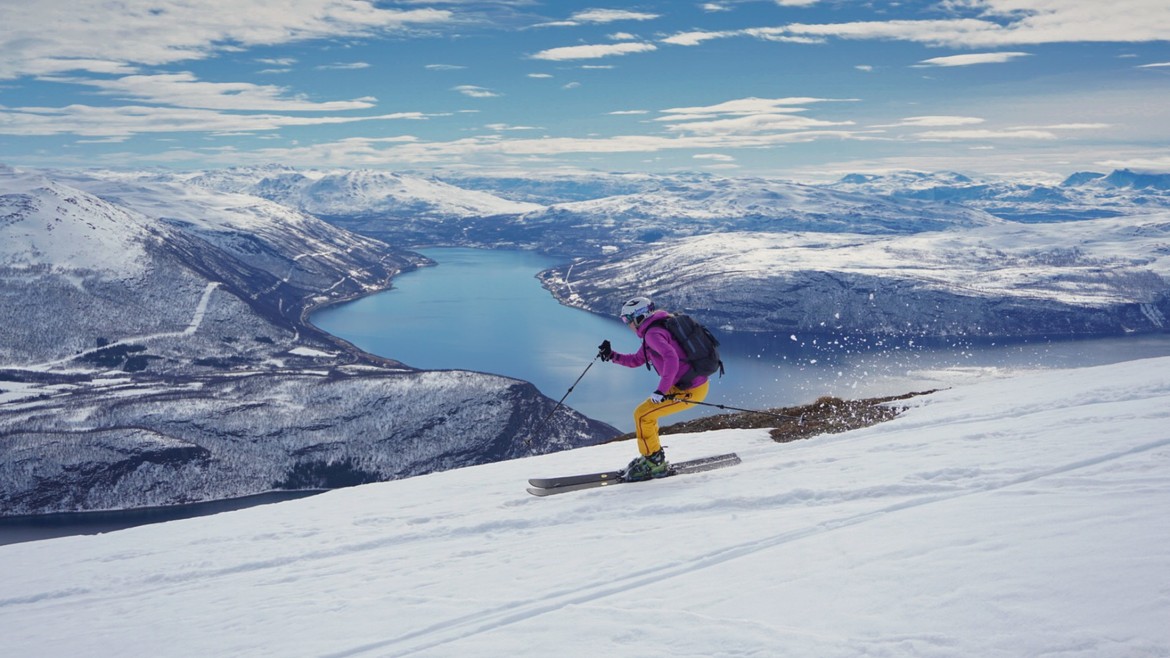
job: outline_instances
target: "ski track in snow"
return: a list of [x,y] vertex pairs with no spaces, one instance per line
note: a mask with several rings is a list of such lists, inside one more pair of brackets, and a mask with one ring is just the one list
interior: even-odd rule
[[55,367],[115,346],[156,339],[194,335],[202,325],[213,292],[220,287],[220,282],[209,282],[195,308],[191,321],[182,331],[174,332],[168,332],[128,337],[113,341],[103,346],[92,348],[64,358],[40,364],[26,366],[31,370],[39,370]]
[[[1107,463],[1170,446],[1170,437],[1160,440],[1022,475],[999,483],[983,484],[962,491],[918,497],[873,510],[826,521],[818,524],[711,551],[688,560],[634,572],[626,576],[588,587],[548,593],[533,602],[514,603],[438,622],[397,637],[356,647],[340,652],[325,654],[326,658],[345,658],[375,652],[387,656],[407,656],[494,631],[572,606],[591,603],[647,586],[660,584],[665,579],[691,576],[697,571],[710,568],[799,540],[883,518],[894,513],[1001,490]],[[768,499],[753,499],[753,507],[757,507]],[[791,491],[783,497],[791,498]]]
[[[142,654],[342,657],[566,654],[872,656],[1168,656],[1166,567],[1170,540],[1162,511],[1170,499],[1167,358],[1035,375],[938,392],[913,402],[905,416],[870,428],[777,447],[763,430],[727,430],[677,443],[680,460],[735,449],[745,459],[740,469],[700,474],[662,483],[540,499],[522,493],[520,482],[535,470],[595,470],[629,451],[615,445],[340,491],[299,501],[100,538],[65,538],[39,546],[1,547],[0,625],[7,641],[20,656],[122,655],[131,638]],[[59,619],[71,619],[70,634],[53,633]]]
[[205,289],[197,306],[191,321],[188,326],[182,333],[188,336],[193,335],[200,327],[205,317],[212,293],[220,286],[219,282],[211,282]]

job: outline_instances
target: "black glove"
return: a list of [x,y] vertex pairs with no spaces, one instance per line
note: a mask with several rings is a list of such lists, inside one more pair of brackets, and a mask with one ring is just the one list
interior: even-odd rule
[[613,351],[609,340],[605,340],[599,347],[598,355],[602,361],[609,362],[613,357]]

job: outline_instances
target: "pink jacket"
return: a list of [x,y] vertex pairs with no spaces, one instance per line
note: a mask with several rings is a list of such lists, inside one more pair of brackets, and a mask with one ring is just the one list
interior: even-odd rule
[[[684,360],[684,352],[667,329],[653,323],[666,317],[670,314],[660,309],[647,317],[637,328],[636,333],[643,341],[643,348],[632,354],[613,353],[612,362],[631,368],[635,368],[646,364],[648,357],[655,370],[661,376],[657,391],[667,394],[690,369],[690,365]],[[706,377],[699,376],[691,383],[691,388],[698,387],[707,381]]]

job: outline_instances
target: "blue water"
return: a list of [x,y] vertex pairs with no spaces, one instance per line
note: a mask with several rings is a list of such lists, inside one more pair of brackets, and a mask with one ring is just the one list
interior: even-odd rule
[[172,506],[105,511],[75,512],[0,518],[0,546],[10,544],[68,536],[101,534],[144,525],[198,517],[302,498],[319,493],[319,491],[274,491],[238,498]]
[[[315,325],[372,353],[425,369],[465,369],[499,374],[530,381],[552,399],[561,399],[581,374],[586,373],[565,400],[565,404],[625,431],[632,431],[632,409],[657,387],[658,377],[645,369],[630,369],[598,361],[591,363],[602,340],[610,339],[618,352],[633,352],[641,342],[618,320],[562,306],[542,287],[534,275],[559,261],[532,252],[438,248],[421,251],[439,264],[394,278],[394,289],[320,311],[310,319]],[[720,336],[728,376],[714,381],[707,402],[750,409],[804,404],[824,395],[857,398],[929,390],[1030,369],[1093,365],[1170,354],[1170,335],[1067,341],[996,342],[967,340],[875,339],[784,334],[759,336]],[[724,412],[716,408],[703,408],[670,417],[678,420]]]

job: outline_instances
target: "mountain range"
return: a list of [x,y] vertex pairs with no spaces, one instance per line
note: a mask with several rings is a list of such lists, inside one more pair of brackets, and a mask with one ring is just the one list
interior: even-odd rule
[[1009,180],[977,180],[955,172],[923,172],[905,171],[879,175],[851,174],[831,185],[832,189],[899,198],[962,204],[969,207],[982,209],[1003,218],[1023,222],[1053,222],[1129,215],[1170,208],[1170,174],[1140,173],[1125,169],[1106,174],[1097,172],[1077,172],[1056,183]]
[[[1170,195],[1167,175],[1119,172],[1070,176],[1060,184],[980,180],[953,173],[856,174],[827,185],[703,175],[588,174],[538,177],[439,177],[363,170],[313,171],[274,166],[201,172],[119,171],[30,171],[0,168],[0,413],[0,496],[7,514],[168,504],[287,488],[327,487],[404,476],[533,453],[524,439],[555,406],[525,382],[472,373],[427,373],[362,351],[308,323],[311,310],[387,288],[398,273],[430,264],[410,249],[438,245],[537,250],[559,256],[566,263],[540,274],[548,291],[565,304],[605,314],[633,293],[652,295],[663,307],[684,310],[724,332],[983,337],[1088,336],[1164,332],[1170,308]],[[594,443],[616,434],[615,429],[565,411],[548,424],[541,452]]]
[[[1002,338],[1109,335],[1164,331],[1170,308],[1170,270],[1165,259],[1170,221],[1170,175],[1115,171],[1108,174],[1081,172],[1058,183],[1011,180],[979,180],[954,172],[902,172],[848,175],[831,184],[815,185],[760,178],[731,178],[694,174],[663,175],[611,174],[517,178],[464,177],[441,183],[435,179],[356,171],[296,173],[285,169],[241,169],[195,177],[203,185],[270,196],[307,210],[325,207],[313,189],[358,190],[347,203],[330,194],[326,221],[401,247],[432,244],[535,249],[565,257],[566,264],[541,274],[547,288],[563,303],[604,314],[633,293],[650,294],[667,306],[685,310],[728,331],[837,333]],[[311,178],[313,185],[297,184],[298,195],[267,193]],[[443,199],[461,199],[455,211]],[[346,207],[379,209],[343,212]]]
[[177,504],[245,495],[276,489],[311,489],[387,479],[593,443],[618,433],[612,428],[564,409],[542,427],[541,442],[523,441],[556,407],[527,382],[479,373],[430,373],[365,353],[306,322],[311,309],[387,288],[395,274],[427,263],[420,256],[341,229],[304,212],[265,199],[145,176],[66,174],[9,170],[0,170],[0,309],[0,515]]

